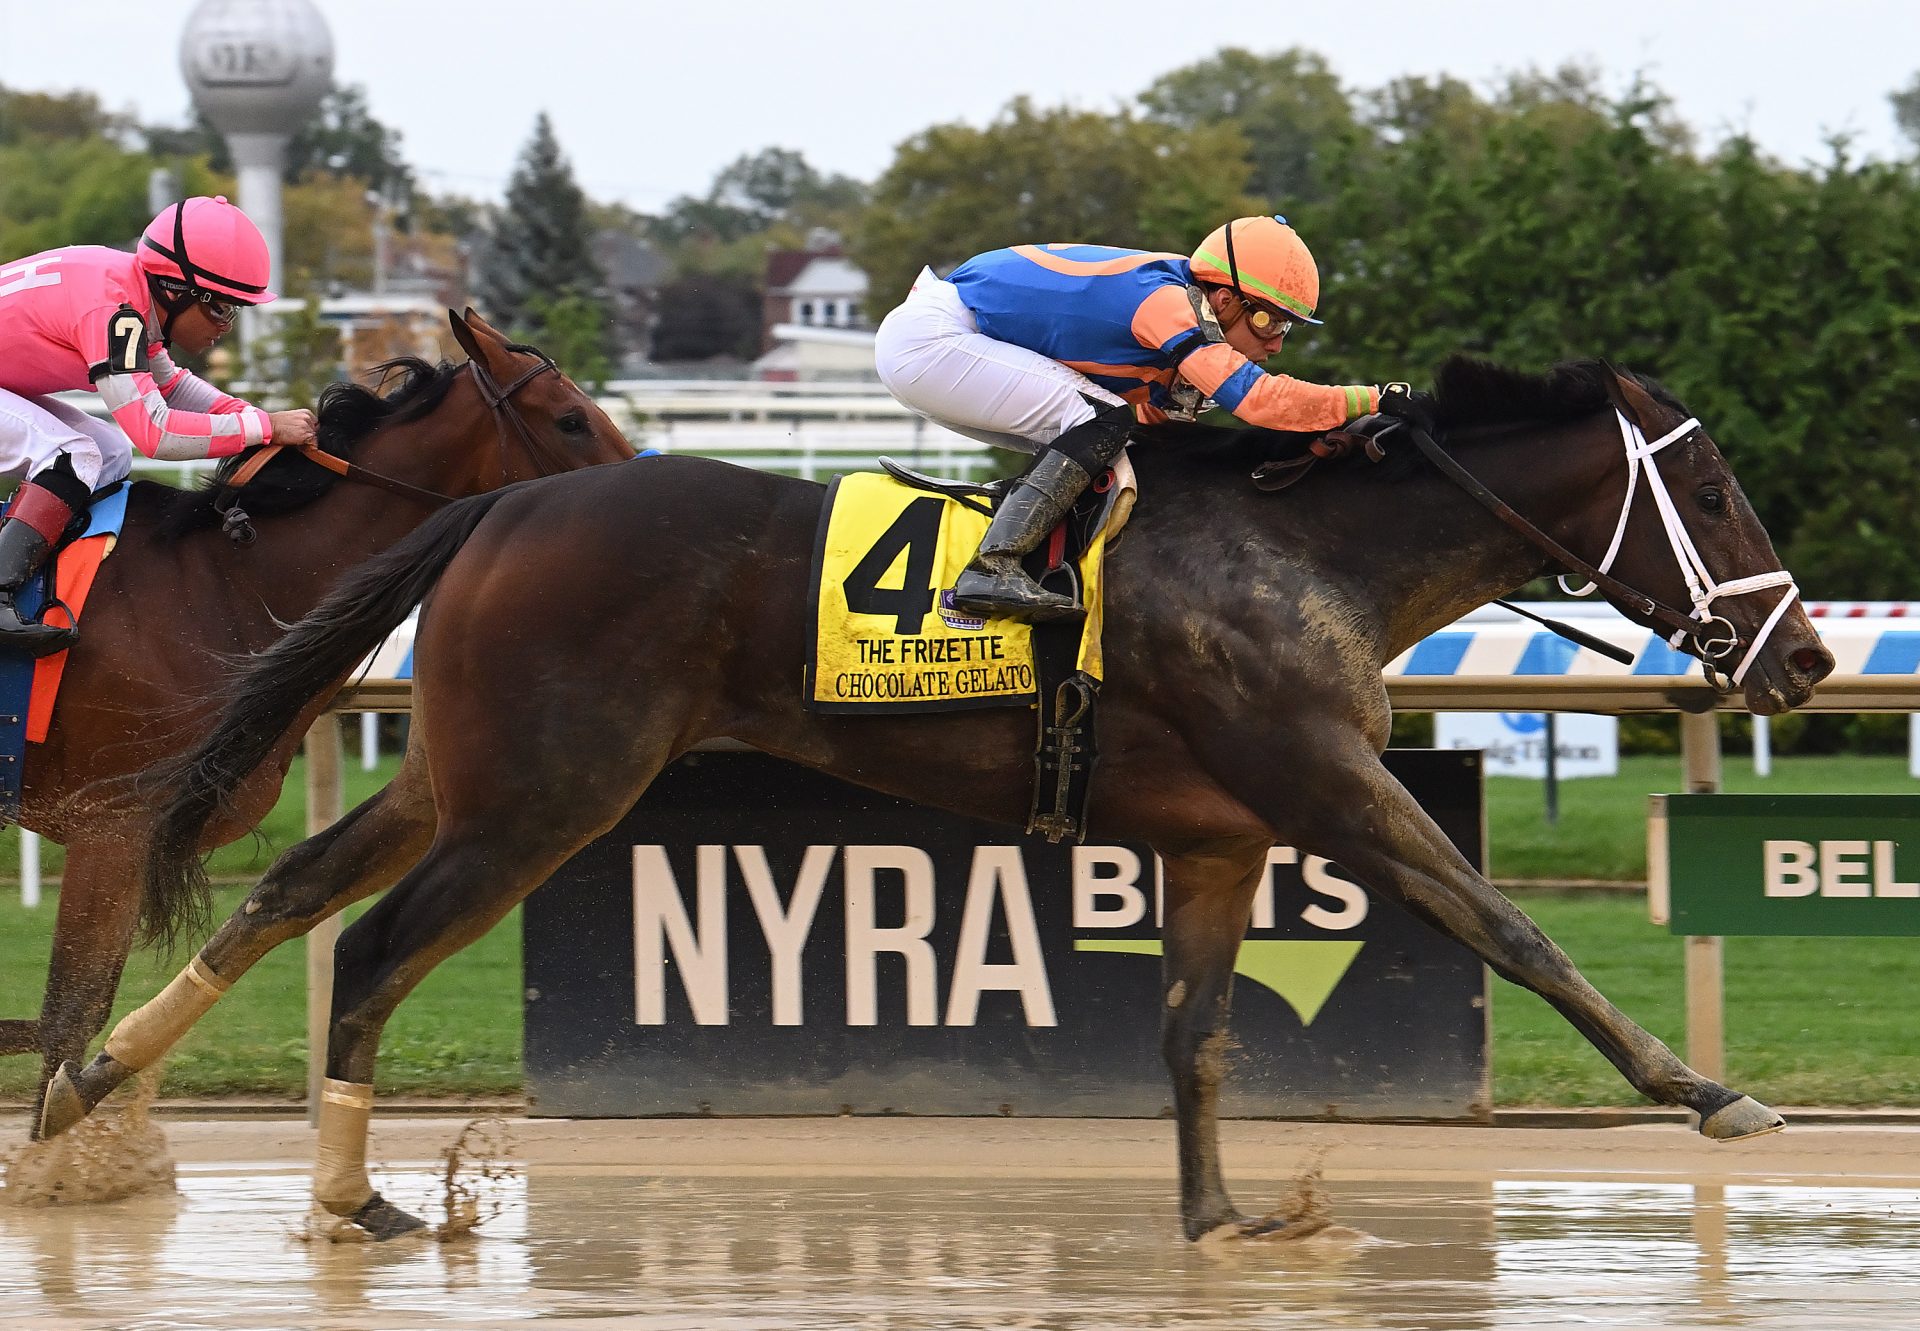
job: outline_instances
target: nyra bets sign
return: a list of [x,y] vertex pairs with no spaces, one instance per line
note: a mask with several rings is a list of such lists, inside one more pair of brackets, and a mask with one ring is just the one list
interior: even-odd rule
[[[566,865],[526,906],[527,1074],[534,1113],[560,1115],[891,1112],[1158,1115],[1170,1102],[1159,1050],[1162,869],[1148,848],[1130,843],[1060,846],[874,794],[755,753],[698,753],[667,771],[622,825]],[[1376,901],[1329,862],[1275,846],[1236,968],[1234,1092],[1228,1112],[1474,1117],[1485,1107],[1485,979],[1478,961],[1388,904]],[[1478,860],[1479,781],[1474,755],[1400,754],[1439,822]]]
[[1920,934],[1920,797],[1867,795],[1786,796],[1702,794],[1654,796],[1650,813],[1650,901],[1656,921],[1683,935],[1765,935],[1902,936]]

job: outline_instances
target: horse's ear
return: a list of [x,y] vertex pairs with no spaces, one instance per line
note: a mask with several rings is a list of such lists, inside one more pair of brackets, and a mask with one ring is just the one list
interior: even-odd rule
[[1609,396],[1622,413],[1637,425],[1657,416],[1659,409],[1653,398],[1633,376],[1622,372],[1610,362],[1603,362],[1608,375],[1608,388]]
[[469,328],[479,335],[504,345],[510,340],[475,312],[472,307],[468,307],[464,316]]
[[449,309],[449,322],[453,337],[470,359],[484,362],[485,358],[471,324],[478,318],[469,307],[464,315]]

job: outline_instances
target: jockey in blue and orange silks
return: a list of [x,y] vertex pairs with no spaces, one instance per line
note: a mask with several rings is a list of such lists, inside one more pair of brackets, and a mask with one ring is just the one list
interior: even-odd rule
[[928,419],[986,443],[1041,455],[1000,505],[973,561],[954,587],[954,606],[969,613],[1048,619],[1081,613],[1077,602],[1039,588],[1019,565],[1095,476],[1118,455],[1133,424],[1193,417],[1208,398],[1252,425],[1288,431],[1328,431],[1369,412],[1405,415],[1432,427],[1430,400],[1401,384],[1325,386],[1265,372],[1258,363],[1278,354],[1293,323],[1318,324],[1319,276],[1311,254],[1282,216],[1239,218],[1215,230],[1190,257],[1080,244],[1023,245],[978,255],[942,279],[924,269],[905,302],[883,320],[876,337],[876,366],[882,382],[897,399]]
[[[24,478],[0,530],[0,649],[16,648],[37,656],[65,649],[75,640],[75,629],[24,618],[14,597],[96,492],[129,476],[132,450],[163,460],[221,458],[265,442],[305,447],[315,443],[315,417],[305,409],[270,413],[218,390],[172,361],[170,351],[202,354],[233,326],[242,306],[271,302],[268,244],[250,218],[223,197],[193,197],[165,209],[150,223],[133,253],[100,246],[66,246],[0,264],[0,475]],[[91,388],[102,397],[110,419],[97,419],[53,394]]]

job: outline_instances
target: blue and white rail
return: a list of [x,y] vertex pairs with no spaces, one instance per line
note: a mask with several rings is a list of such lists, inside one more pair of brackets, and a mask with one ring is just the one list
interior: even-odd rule
[[[1391,699],[1399,710],[1534,710],[1614,712],[1696,710],[1707,705],[1740,708],[1739,696],[1714,699],[1696,660],[1667,646],[1659,636],[1622,618],[1611,607],[1545,602],[1530,608],[1576,620],[1582,629],[1632,652],[1633,664],[1624,665],[1568,641],[1535,624],[1490,606],[1426,638],[1390,663],[1385,672]],[[1920,711],[1920,617],[1817,615],[1813,622],[1839,664],[1809,706],[1826,711]],[[346,710],[405,711],[408,705],[413,668],[414,620],[410,618],[369,658],[362,676],[342,697]]]

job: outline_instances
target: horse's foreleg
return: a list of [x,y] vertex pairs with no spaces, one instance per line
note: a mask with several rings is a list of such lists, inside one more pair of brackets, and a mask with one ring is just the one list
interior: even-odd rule
[[39,1022],[34,1019],[0,1019],[0,1056],[39,1052]]
[[303,934],[348,905],[389,886],[417,860],[431,841],[435,820],[427,779],[406,768],[391,784],[329,828],[284,852],[249,896],[162,993],[119,1021],[104,1048],[84,1069],[71,1062],[61,1065],[44,1091],[38,1130],[43,1137],[54,1136],[85,1116],[125,1080],[159,1060],[251,966],[280,944]]
[[1187,1238],[1196,1239],[1223,1226],[1237,1226],[1248,1235],[1265,1231],[1260,1222],[1247,1222],[1230,1203],[1222,1175],[1218,1131],[1218,1095],[1223,1076],[1234,963],[1249,921],[1252,900],[1263,877],[1269,841],[1264,835],[1161,851],[1166,866],[1166,896],[1163,929],[1162,1053],[1172,1078],[1176,1110],[1182,1221]]
[[1701,1076],[1601,995],[1538,926],[1465,861],[1416,801],[1369,753],[1338,766],[1342,778],[1316,786],[1311,809],[1300,811],[1301,844],[1340,863],[1368,887],[1396,898],[1432,925],[1474,951],[1501,976],[1541,995],[1567,1018],[1642,1094],[1658,1102],[1688,1107],[1699,1113],[1701,1133],[1725,1141],[1783,1127],[1780,1117],[1757,1102]]
[[42,1093],[63,1063],[83,1057],[88,1044],[106,1024],[139,918],[138,855],[145,828],[121,825],[69,846],[62,880],[42,1013],[32,1032],[43,1061],[39,1086]]

